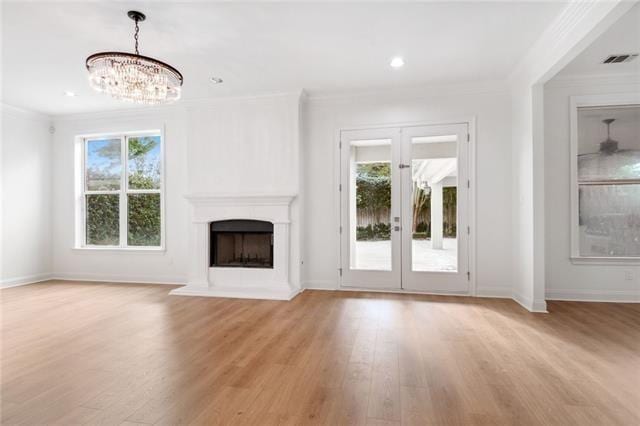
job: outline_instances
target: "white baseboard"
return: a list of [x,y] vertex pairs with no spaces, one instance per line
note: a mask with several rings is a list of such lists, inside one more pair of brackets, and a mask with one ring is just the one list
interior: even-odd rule
[[528,298],[514,292],[512,295],[512,299],[529,311],[535,313],[548,313],[546,304],[546,300],[532,300]]
[[[308,290],[349,291],[378,292],[401,294],[419,294],[442,295],[467,296],[470,295],[455,293],[428,293],[399,290],[354,288],[341,287],[333,281],[324,281],[316,280],[314,281],[305,281],[303,284],[304,289]],[[546,302],[542,301],[534,304],[525,300],[518,300],[517,296],[512,293],[512,289],[507,287],[490,287],[484,286],[477,289],[477,297],[490,298],[499,298],[512,299],[531,312],[540,312],[547,313]]]
[[4,279],[0,281],[0,288],[9,288],[14,287],[36,283],[52,279],[52,275],[49,273],[41,273],[27,276],[19,277]]
[[62,273],[58,272],[51,275],[51,279],[74,281],[101,282],[102,283],[129,283],[140,284],[185,285],[187,281],[187,278],[182,276],[167,276],[163,275],[153,276],[143,275],[145,276],[129,275],[78,273]]
[[339,290],[340,288],[336,282],[328,280],[316,280],[314,281],[306,281],[302,283],[302,287],[309,290]]
[[640,289],[635,291],[631,290],[603,290],[581,289],[550,289],[546,291],[546,300],[569,301],[594,302],[634,303],[640,303]]
[[509,287],[489,287],[483,286],[485,287],[478,287],[476,293],[477,297],[490,298],[505,298],[512,299],[512,289]]

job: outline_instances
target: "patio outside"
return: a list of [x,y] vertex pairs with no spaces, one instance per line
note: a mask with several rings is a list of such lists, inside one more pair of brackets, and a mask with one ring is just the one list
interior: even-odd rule
[[[456,142],[447,140],[438,143],[428,139],[418,140],[412,142],[412,161],[411,166],[413,189],[409,206],[412,210],[411,232],[412,238],[411,266],[413,271],[429,271],[444,272],[457,270],[457,173]],[[351,268],[366,270],[391,270],[391,231],[391,164],[387,160],[390,156],[390,140],[363,141],[353,147],[353,184],[355,188],[352,206],[356,208],[352,217]]]
[[[412,239],[412,246],[413,256],[412,259],[412,270],[417,271],[455,271],[457,268],[457,238],[443,238],[443,249],[433,249],[430,240],[420,239]],[[391,263],[391,240],[384,240],[380,241],[356,241],[356,255],[355,268],[367,270],[389,270]]]

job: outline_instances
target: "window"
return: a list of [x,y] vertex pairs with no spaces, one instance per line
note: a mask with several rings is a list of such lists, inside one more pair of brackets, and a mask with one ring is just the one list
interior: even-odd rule
[[574,213],[573,238],[573,259],[610,260],[640,262],[640,103],[617,103],[613,101],[599,105],[596,100],[576,103],[573,114],[572,149],[574,157],[574,174],[573,205]]
[[159,132],[130,134],[82,138],[82,190],[79,198],[82,223],[82,236],[80,243],[81,247],[114,248],[159,248],[163,246],[162,141]]

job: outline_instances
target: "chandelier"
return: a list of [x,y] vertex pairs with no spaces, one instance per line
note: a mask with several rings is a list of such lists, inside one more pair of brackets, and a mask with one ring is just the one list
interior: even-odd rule
[[89,56],[86,60],[86,67],[89,72],[89,82],[91,87],[99,92],[105,93],[116,99],[150,105],[169,103],[180,99],[183,77],[177,69],[159,60],[139,54],[138,45],[139,23],[147,18],[143,13],[135,11],[128,11],[128,17],[135,21],[135,54],[123,52],[100,52]]

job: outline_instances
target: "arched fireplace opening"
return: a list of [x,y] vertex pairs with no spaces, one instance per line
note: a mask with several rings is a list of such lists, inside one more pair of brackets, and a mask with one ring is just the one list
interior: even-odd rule
[[267,221],[238,219],[234,220],[215,221],[210,223],[210,267],[273,268],[273,237],[274,227],[273,223]]

